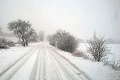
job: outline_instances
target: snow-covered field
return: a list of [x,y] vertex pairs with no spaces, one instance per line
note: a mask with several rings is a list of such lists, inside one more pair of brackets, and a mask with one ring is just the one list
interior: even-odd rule
[[[9,49],[4,49],[0,50],[0,74],[5,70],[11,65],[15,62],[22,56],[29,51],[34,47],[39,44],[41,44],[41,46],[39,46],[39,49],[36,50],[37,53],[41,53],[39,57],[40,57],[38,60],[35,53],[31,58],[26,61],[25,65],[22,66],[15,74],[11,79],[12,80],[17,80],[18,77],[19,79],[20,80],[29,80],[29,78],[28,78],[31,73],[31,70],[35,70],[34,71],[32,71],[36,73],[37,77],[39,77],[38,73],[42,73],[38,71],[43,71],[42,72],[44,73],[45,76],[45,71],[47,76],[49,76],[45,79],[49,80],[53,80],[55,79],[54,77],[55,75],[60,77],[61,76],[62,78],[60,79],[64,80],[68,80],[67,79],[65,76],[64,69],[65,71],[67,70],[66,74],[72,74],[71,77],[72,77],[73,74],[76,75],[81,75],[81,77],[84,76],[83,78],[86,76],[88,78],[82,80],[84,80],[88,79],[89,78],[91,78],[93,80],[120,80],[120,71],[117,71],[108,66],[105,66],[103,63],[99,62],[93,62],[89,60],[84,59],[80,57],[71,56],[73,55],[70,53],[58,50],[52,47],[48,44],[45,42],[41,43],[43,44],[39,43],[32,43],[28,46],[30,47],[23,47],[18,45]],[[119,60],[118,54],[120,46],[120,45],[109,45],[110,48],[112,53],[115,53],[115,56],[116,60]],[[78,74],[71,73],[70,68],[71,70],[72,66],[76,67],[76,69],[81,71],[82,72]],[[86,47],[85,44],[80,44],[80,47],[77,49],[81,49],[82,51],[86,51]],[[40,69],[40,65],[43,65],[44,63],[44,67],[41,67],[42,70],[41,70]],[[42,63],[39,63],[39,59],[43,60]],[[63,56],[64,57],[60,57],[59,55],[56,54],[59,54]],[[49,48],[52,48],[56,51],[54,51],[51,49]],[[36,64],[39,65],[37,69]],[[57,73],[54,72],[54,71],[58,70],[57,71]],[[35,74],[34,73],[32,77],[34,77]],[[59,71],[62,73],[60,75]],[[57,74],[59,73],[59,75],[57,75],[55,74]],[[57,51],[58,53],[54,52]],[[36,70],[38,72],[35,72]],[[45,47],[43,48],[40,47]],[[45,70],[42,69],[47,69]],[[35,65],[33,64],[35,63]],[[54,75],[52,74],[54,73]],[[69,64],[70,63],[72,64]],[[69,65],[66,65],[67,64]],[[34,68],[33,66],[34,65]],[[50,69],[52,70],[49,70]]]
[[9,49],[1,49],[0,52],[0,74],[9,67],[21,57],[26,53],[27,53],[29,49],[30,49],[37,44],[30,44],[29,47],[23,47],[20,45],[14,46],[16,47],[12,47]]
[[[103,63],[99,62],[93,62],[89,60],[86,60],[80,57],[76,57],[71,55],[70,53],[61,51],[58,50],[61,55],[62,55],[71,62],[84,72],[88,75],[89,75],[89,77],[93,80],[120,80],[120,71],[117,71],[113,69],[109,66],[105,66]],[[109,45],[113,47],[110,48],[112,49],[111,52],[115,52],[118,54],[115,54],[117,59],[119,59],[118,55],[120,55],[116,52],[118,52],[118,48],[120,47],[120,44],[119,46],[117,45],[112,46],[114,45]],[[80,49],[85,52],[86,52],[86,44],[81,44],[79,48],[77,49]],[[115,51],[116,49],[117,51]]]
[[113,55],[111,56],[113,56],[113,60],[118,61],[120,60],[120,44],[108,44],[108,49],[109,47],[110,51]]
[[[120,60],[120,44],[107,44],[107,46],[110,51],[109,52],[113,54],[109,54],[107,57],[109,61],[116,61],[116,62]],[[87,46],[86,48],[87,44],[88,43],[80,43],[78,49],[79,50],[83,51],[84,53],[89,55],[91,54],[87,53]]]

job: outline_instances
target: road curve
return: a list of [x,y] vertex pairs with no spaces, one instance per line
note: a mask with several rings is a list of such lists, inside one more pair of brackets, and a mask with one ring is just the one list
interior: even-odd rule
[[29,51],[17,61],[7,69],[1,74],[0,75],[0,80],[91,80],[84,72],[77,68],[77,67],[64,57],[58,53],[56,49],[50,46],[45,44],[46,43],[39,43],[39,45],[38,45]]

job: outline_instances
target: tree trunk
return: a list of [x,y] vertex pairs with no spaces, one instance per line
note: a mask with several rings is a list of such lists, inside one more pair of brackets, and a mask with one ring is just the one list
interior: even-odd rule
[[28,46],[28,40],[26,40],[26,46]]
[[22,37],[22,41],[24,42],[22,44],[25,48],[26,45],[24,37]]

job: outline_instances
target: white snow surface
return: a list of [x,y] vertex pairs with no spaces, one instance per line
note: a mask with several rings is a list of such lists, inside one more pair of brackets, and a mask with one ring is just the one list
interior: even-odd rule
[[16,47],[12,47],[9,49],[0,49],[0,73],[1,73],[5,70],[10,66],[21,57],[27,52],[28,52],[28,50],[32,48],[32,47],[36,45],[36,43],[33,44],[32,42],[29,46],[30,47],[23,47],[20,45],[14,46]]
[[112,69],[112,68],[108,66],[104,66],[103,63],[99,62],[93,62],[89,60],[86,60],[80,57],[76,57],[71,55],[71,53],[65,52],[58,50],[59,53],[71,62],[75,65],[77,66],[75,67],[77,67],[84,72],[93,80],[120,80],[120,71],[116,71]]
[[[71,56],[73,55],[70,53],[58,50],[57,51],[57,52],[68,60],[77,67],[81,70],[93,80],[120,80],[120,71],[117,71],[108,66],[104,66],[103,63],[99,62],[93,62],[89,60],[84,59],[80,57]],[[40,43],[32,43],[28,46],[30,47],[23,47],[18,45],[9,49],[1,49],[0,52],[0,73],[1,73],[16,61],[30,49]],[[31,63],[28,62],[26,65],[31,65],[32,62],[32,65],[35,61],[36,55],[35,53],[34,56],[29,60]],[[30,69],[24,70],[24,65],[19,72],[18,70],[18,73],[23,71],[23,73],[27,74],[26,72],[27,70],[29,74],[30,73],[29,70]],[[112,47],[110,48],[115,50],[110,50],[113,52],[118,53],[118,49],[120,49],[120,48],[115,47],[113,49]],[[84,51],[86,51],[86,48],[84,44],[83,43],[80,49]],[[20,75],[22,76],[18,79],[20,80],[20,79],[24,80],[22,78],[23,75]],[[16,74],[15,73],[16,77],[20,77]],[[120,58],[117,56],[119,55],[115,56],[116,57]],[[118,47],[120,47],[119,44]],[[16,79],[14,76],[13,79],[15,78]],[[109,45],[112,46],[114,45]],[[30,68],[32,68],[31,66]],[[31,61],[32,60],[34,61]]]

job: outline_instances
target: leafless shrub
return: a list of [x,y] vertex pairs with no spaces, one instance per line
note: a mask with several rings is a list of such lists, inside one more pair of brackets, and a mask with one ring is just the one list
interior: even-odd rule
[[104,65],[110,66],[112,69],[116,70],[120,70],[120,60],[116,62],[117,61],[110,62],[112,61],[108,61],[108,59],[106,59],[103,61]]
[[116,70],[120,70],[120,59],[117,63],[115,62],[112,64],[111,65],[112,68]]
[[88,40],[88,48],[87,46],[88,50],[86,50],[90,53],[91,53],[95,60],[96,61],[100,62],[102,58],[103,58],[109,54],[108,51],[108,49],[105,43],[105,41],[103,37],[97,38],[95,34],[94,37],[94,38],[90,40]]

